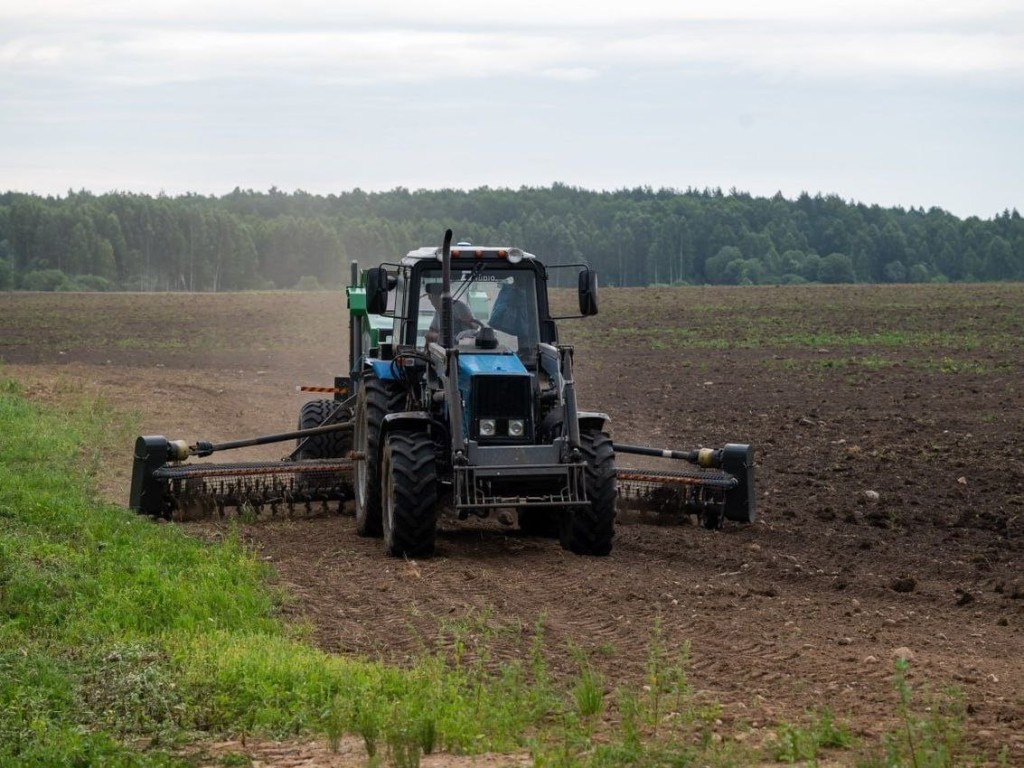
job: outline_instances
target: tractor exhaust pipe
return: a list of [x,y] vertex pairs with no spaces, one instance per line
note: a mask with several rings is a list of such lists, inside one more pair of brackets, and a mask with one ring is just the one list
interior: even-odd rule
[[440,333],[440,341],[445,350],[447,371],[446,396],[452,406],[449,414],[451,430],[451,446],[454,459],[459,462],[465,454],[465,439],[462,433],[462,409],[453,405],[461,402],[458,387],[458,359],[455,347],[453,315],[453,301],[451,291],[451,243],[453,235],[452,229],[446,229],[443,240],[441,252],[442,262],[442,279]]
[[[350,337],[349,344],[349,372],[350,380],[355,381],[358,371],[353,370],[358,362],[362,360],[366,351],[362,347],[363,336],[362,331],[363,318],[350,313],[349,332]],[[350,285],[353,289],[359,287],[360,281],[360,276],[358,262],[354,259],[351,263]]]
[[443,240],[442,249],[442,283],[440,332],[441,330],[441,342],[445,349],[451,349],[454,345],[453,306],[451,291],[451,242],[454,234],[451,229],[446,229]]

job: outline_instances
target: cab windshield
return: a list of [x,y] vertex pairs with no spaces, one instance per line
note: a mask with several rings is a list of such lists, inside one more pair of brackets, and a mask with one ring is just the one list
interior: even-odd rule
[[[451,293],[453,300],[453,325],[457,343],[463,345],[470,344],[483,326],[492,328],[500,346],[512,352],[520,353],[533,348],[539,340],[535,273],[530,269],[487,268],[480,265],[466,269],[451,269]],[[442,277],[440,268],[422,273],[420,284],[419,309],[416,324],[416,342],[418,347],[424,347],[428,342],[439,341],[440,327],[440,296]]]

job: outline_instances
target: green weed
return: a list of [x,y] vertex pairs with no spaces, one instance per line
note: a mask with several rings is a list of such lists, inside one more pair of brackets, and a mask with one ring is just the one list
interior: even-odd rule
[[573,699],[576,713],[585,720],[592,719],[601,714],[604,706],[604,678],[593,668],[583,652],[577,648],[572,651],[579,668],[579,675],[572,689]]
[[988,373],[988,369],[985,365],[972,361],[955,360],[947,356],[936,362],[931,365],[929,370],[936,370],[944,374],[961,374],[965,373],[978,374],[983,374]]
[[971,761],[964,742],[964,727],[966,719],[966,708],[962,691],[949,689],[943,697],[926,695],[923,716],[914,705],[914,692],[908,680],[909,664],[905,659],[898,659],[895,664],[894,687],[898,695],[897,713],[900,721],[900,728],[884,737],[883,743],[886,765],[911,765],[915,768],[951,768]]
[[824,708],[806,728],[784,723],[776,729],[776,741],[772,750],[772,757],[777,761],[791,763],[806,761],[816,761],[823,749],[849,749],[854,743],[849,729],[845,724],[837,723],[831,711]]

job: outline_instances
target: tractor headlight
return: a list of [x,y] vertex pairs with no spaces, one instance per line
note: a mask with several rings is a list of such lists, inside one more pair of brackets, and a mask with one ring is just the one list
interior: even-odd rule
[[494,437],[496,430],[496,420],[487,418],[488,419],[481,419],[479,423],[479,431],[481,436],[486,437]]
[[513,419],[508,421],[508,433],[510,437],[518,438],[524,436],[525,426],[524,421],[520,419]]
[[508,263],[516,264],[523,260],[524,252],[520,248],[515,247],[508,249],[507,256]]

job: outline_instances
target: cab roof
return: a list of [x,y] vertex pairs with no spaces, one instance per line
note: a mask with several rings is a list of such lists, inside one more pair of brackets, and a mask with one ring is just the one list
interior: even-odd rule
[[[453,260],[473,260],[484,259],[507,260],[511,263],[515,263],[520,260],[536,260],[535,255],[517,248],[505,246],[487,246],[460,245],[451,247],[451,256]],[[402,261],[403,265],[409,265],[426,260],[441,260],[441,248],[434,246],[425,246],[409,251]],[[511,253],[513,258],[508,258]],[[518,259],[514,258],[518,255]]]

